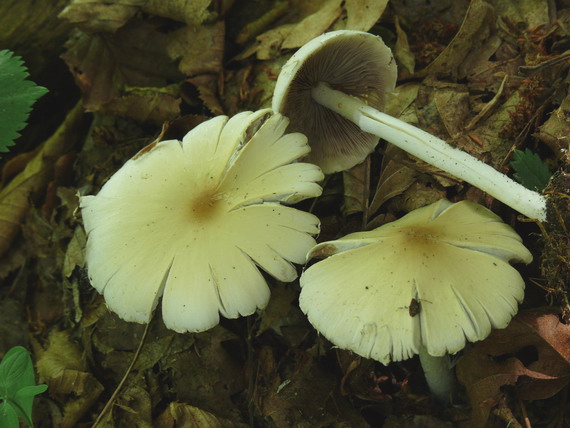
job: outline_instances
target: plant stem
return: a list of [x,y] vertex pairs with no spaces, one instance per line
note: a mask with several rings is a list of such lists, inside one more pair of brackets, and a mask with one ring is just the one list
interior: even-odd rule
[[468,154],[449,145],[444,141],[422,130],[368,106],[358,99],[331,88],[321,81],[312,91],[313,99],[317,102],[358,125],[362,131],[378,136],[395,145],[416,157],[446,172],[475,186],[519,212],[529,217],[542,221],[546,221],[546,200],[543,195],[528,189],[483,162]]
[[450,367],[448,356],[435,357],[429,354],[423,345],[419,352],[419,356],[426,380],[433,396],[439,401],[445,404],[450,404],[455,387],[455,379],[453,371]]

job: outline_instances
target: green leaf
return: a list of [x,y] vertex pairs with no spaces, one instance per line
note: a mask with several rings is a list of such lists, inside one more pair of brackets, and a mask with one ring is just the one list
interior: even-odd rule
[[46,391],[47,389],[47,385],[43,384],[39,385],[33,385],[25,387],[21,389],[16,393],[15,398],[17,400],[21,398],[33,397]]
[[24,348],[20,346],[16,346],[8,351],[0,363],[0,398],[5,400],[3,404],[4,414],[0,416],[0,427],[4,427],[2,421],[4,416],[6,421],[10,420],[13,412],[16,416],[16,421],[18,416],[26,421],[30,426],[32,419],[32,410],[34,397],[47,389],[47,385],[35,385],[35,377],[33,365],[29,352]]
[[19,426],[18,417],[16,412],[12,406],[8,402],[4,401],[5,402],[0,403],[0,427],[7,428],[18,428]]
[[16,346],[8,351],[0,363],[0,394],[4,397],[13,398],[18,390],[26,386],[35,385],[33,366],[28,351],[24,348],[20,346]]
[[13,52],[6,50],[0,50],[0,152],[7,152],[9,147],[13,145],[16,138],[21,135],[17,132],[25,127],[31,108],[35,101],[49,91],[45,88],[38,86],[33,82],[26,79],[29,75],[20,56],[14,56]]
[[539,156],[527,148],[525,151],[515,150],[513,157],[513,161],[510,163],[515,171],[514,177],[523,185],[531,190],[542,191],[547,185],[552,174],[549,170],[547,165],[541,160]]

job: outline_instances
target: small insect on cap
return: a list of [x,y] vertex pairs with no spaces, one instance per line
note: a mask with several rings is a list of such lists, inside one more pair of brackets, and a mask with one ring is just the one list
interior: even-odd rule
[[300,305],[314,327],[336,346],[385,363],[407,359],[418,353],[422,345],[432,357],[453,353],[463,348],[466,340],[475,341],[484,339],[493,328],[505,328],[515,313],[524,295],[524,280],[508,261],[531,262],[532,256],[514,230],[493,213],[480,205],[467,201],[454,204],[446,200],[415,210],[398,220],[370,231],[351,234],[338,240],[321,243],[309,252],[308,258],[329,257],[308,268],[301,277]]
[[363,132],[357,125],[314,101],[310,91],[321,82],[361,100],[374,108],[381,110],[384,106],[385,94],[394,90],[397,76],[397,67],[391,51],[378,36],[363,32],[342,30],[327,33],[312,40],[297,51],[282,69],[276,84],[273,100],[273,110],[290,118],[289,132],[300,132],[306,135],[312,150],[305,160],[319,166],[326,174],[348,169],[364,160],[373,150],[378,143],[379,137]]

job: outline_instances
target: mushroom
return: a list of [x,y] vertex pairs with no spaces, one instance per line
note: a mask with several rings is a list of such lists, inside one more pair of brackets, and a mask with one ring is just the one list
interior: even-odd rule
[[90,282],[104,297],[109,308],[127,321],[148,323],[161,295],[163,318],[166,326],[178,332],[197,332],[206,330],[219,323],[219,313],[228,318],[249,315],[266,306],[270,292],[258,266],[277,279],[286,282],[296,279],[298,273],[292,263],[304,263],[307,252],[315,243],[313,236],[319,232],[319,220],[313,215],[284,205],[320,195],[322,188],[316,183],[324,178],[319,168],[311,164],[293,162],[309,152],[306,137],[300,134],[284,134],[289,119],[265,109],[255,112],[243,112],[231,118],[219,116],[202,123],[187,134],[182,141],[173,140],[154,143],[139,152],[111,177],[96,196],[81,196],[80,204],[87,233],[86,260]]
[[398,220],[369,231],[354,233],[334,241],[320,243],[309,252],[308,258],[329,257],[308,268],[301,276],[300,307],[317,330],[338,347],[384,363],[403,360],[419,354],[427,381],[434,395],[445,402],[449,397],[453,379],[448,366],[446,355],[456,353],[464,347],[467,340],[472,342],[481,340],[488,336],[492,328],[503,328],[508,325],[524,295],[524,282],[520,274],[510,265],[510,261],[531,262],[532,256],[514,230],[489,210],[473,202],[465,201],[453,204],[445,199],[413,211]]
[[474,157],[449,145],[444,141],[424,131],[379,111],[383,101],[385,92],[393,89],[396,77],[396,65],[390,51],[378,36],[358,31],[340,30],[321,35],[300,48],[283,67],[276,84],[272,107],[274,111],[281,113],[291,118],[290,130],[303,133],[307,136],[313,149],[309,159],[321,167],[326,174],[349,168],[362,161],[374,148],[380,137],[424,161],[479,188],[522,214],[542,221],[546,220],[546,200],[544,196],[528,189]]

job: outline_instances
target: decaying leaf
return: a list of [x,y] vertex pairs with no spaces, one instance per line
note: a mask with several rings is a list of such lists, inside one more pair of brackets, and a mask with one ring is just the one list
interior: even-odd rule
[[208,9],[212,0],[171,0],[167,1],[161,0],[146,0],[142,8],[143,11],[150,14],[173,19],[174,20],[184,22],[191,26],[197,26],[209,18],[211,14]]
[[[367,31],[376,23],[386,8],[387,0],[349,0],[345,2],[341,0],[321,0],[308,3],[299,2],[296,14],[290,14],[295,22],[287,22],[256,37],[257,44],[245,50],[237,58],[242,59],[255,53],[258,59],[266,60],[277,57],[281,49],[291,49],[298,48],[317,36],[332,28],[337,22],[339,28],[352,30]],[[346,22],[341,21],[346,12]]]
[[570,146],[570,96],[567,95],[564,99],[561,104],[548,118],[545,123],[540,126],[539,131],[534,135],[551,148],[554,155],[560,157]]
[[361,31],[369,31],[380,18],[387,6],[389,0],[346,0],[345,5],[347,18],[346,23],[346,29]]
[[195,86],[198,90],[199,94],[199,98],[203,101],[205,106],[215,115],[225,114],[218,97],[218,76],[210,74],[203,74],[205,75],[196,76],[188,79],[188,82]]
[[343,171],[344,193],[343,215],[348,216],[360,212],[367,213],[369,200],[370,174],[370,157],[368,156],[363,162],[346,171]]
[[166,48],[169,40],[168,36],[157,29],[155,25],[136,19],[131,21],[111,35],[102,33],[90,35],[78,32],[75,37],[67,43],[67,51],[63,56],[83,93],[84,107],[87,111],[98,111],[121,94],[121,90],[127,87],[164,87],[170,82],[177,82],[183,79],[175,64],[168,55]]
[[187,76],[194,76],[199,74],[210,73],[219,74],[222,70],[222,63],[224,52],[224,46],[225,26],[221,21],[211,25],[203,25],[197,28],[186,26],[170,34],[167,49],[168,55],[173,59],[180,59],[179,70]]
[[551,397],[570,382],[570,326],[560,322],[559,315],[550,308],[524,311],[519,313],[506,329],[493,331],[489,337],[468,350],[460,360],[457,366],[458,379],[466,388],[472,407],[474,420],[477,426],[483,426],[489,415],[491,408],[497,403],[504,393],[501,388],[506,385],[516,385],[520,399],[535,400]]
[[116,0],[112,2],[107,1],[85,0],[72,0],[59,15],[59,18],[64,19],[75,25],[85,31],[92,32],[113,32],[124,25],[130,18],[134,16],[139,9],[147,0]]
[[369,426],[358,412],[354,411],[341,397],[333,379],[316,364],[314,358],[309,354],[298,352],[286,367],[277,360],[272,349],[266,345],[258,353],[255,370],[255,383],[252,398],[252,402],[257,418],[263,418],[265,424],[278,427],[305,426],[322,428],[329,427],[341,428],[346,426],[363,428]]
[[473,0],[470,5],[462,24],[459,30],[451,42],[439,56],[424,69],[416,73],[414,77],[425,77],[431,74],[435,74],[440,73],[453,75],[457,73],[457,68],[472,50],[477,49],[482,42],[488,38],[491,29],[494,25],[494,10],[492,6],[483,0]]
[[79,104],[68,114],[66,119],[52,136],[44,142],[41,148],[29,162],[24,170],[15,177],[0,190],[0,257],[6,252],[19,232],[22,221],[30,206],[32,196],[46,186],[53,171],[54,164],[58,157],[64,154],[77,140],[84,112]]
[[37,368],[41,379],[48,384],[50,397],[57,398],[63,409],[62,419],[58,426],[65,428],[75,427],[77,423],[96,401],[103,390],[103,386],[87,370],[87,365],[81,350],[77,344],[72,341],[68,331],[53,331],[50,336],[48,345],[45,351],[41,351],[37,363]]
[[376,190],[368,211],[369,218],[373,216],[382,206],[385,202],[394,197],[401,194],[411,186],[418,174],[416,170],[407,166],[406,165],[408,157],[405,152],[393,145],[389,145],[386,149],[382,163],[382,168]]
[[160,125],[166,121],[174,119],[180,115],[180,106],[181,102],[179,86],[177,84],[163,87],[126,87],[120,96],[114,98],[102,107],[99,112],[103,114],[113,114],[131,118],[141,122],[148,122]]
[[402,29],[398,18],[396,16],[395,22],[397,38],[394,48],[393,52],[395,57],[399,63],[410,74],[414,74],[415,62],[415,58],[413,53],[410,48],[407,35],[403,29]]
[[[176,401],[191,403],[203,410],[213,413],[218,417],[236,421],[240,420],[239,412],[232,402],[232,397],[246,388],[246,381],[242,367],[237,363],[241,358],[237,345],[233,349],[237,352],[229,353],[226,347],[236,341],[236,336],[220,326],[218,326],[206,332],[194,336],[194,343],[191,349],[182,351],[174,349],[160,361],[160,367],[162,371],[171,373],[172,387],[176,394]],[[186,335],[177,335],[183,337]]]
[[162,413],[156,422],[156,428],[196,427],[205,428],[247,428],[249,425],[218,417],[216,415],[187,404],[174,402],[169,404],[168,408]]

